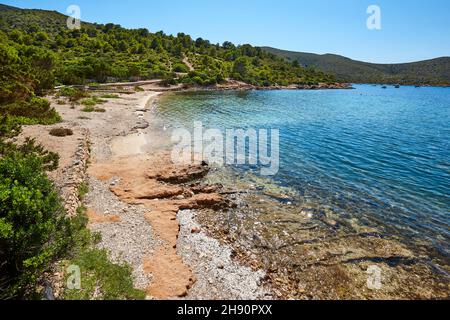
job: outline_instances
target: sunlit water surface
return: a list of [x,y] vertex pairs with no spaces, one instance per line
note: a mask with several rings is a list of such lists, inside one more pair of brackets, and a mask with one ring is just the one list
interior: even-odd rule
[[[343,218],[358,218],[362,223],[380,228],[411,242],[427,243],[439,254],[448,259],[449,254],[450,193],[450,88],[420,88],[408,87],[383,89],[379,86],[358,85],[355,90],[213,92],[168,94],[160,99],[156,110],[161,126],[168,132],[181,127],[193,131],[194,121],[201,121],[206,128],[263,128],[280,130],[280,169],[278,175],[269,178],[279,185],[294,188],[299,195],[317,203],[331,208]],[[234,168],[239,172],[247,168]]]

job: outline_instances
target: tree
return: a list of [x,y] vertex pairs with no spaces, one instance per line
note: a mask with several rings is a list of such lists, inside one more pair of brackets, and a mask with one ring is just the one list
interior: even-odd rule
[[240,80],[244,80],[244,79],[247,75],[249,67],[248,61],[247,58],[243,57],[239,57],[234,63],[233,68],[233,72],[239,79]]
[[26,99],[33,93],[33,87],[35,84],[29,71],[29,67],[23,63],[22,59],[19,56],[19,52],[14,47],[1,43],[0,46],[0,104],[7,103],[20,99]]
[[228,41],[224,42],[222,45],[223,49],[227,50],[234,49],[235,49],[235,48],[234,44]]

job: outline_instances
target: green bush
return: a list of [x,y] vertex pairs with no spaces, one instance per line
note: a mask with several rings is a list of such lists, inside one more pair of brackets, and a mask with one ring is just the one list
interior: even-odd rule
[[61,88],[58,94],[60,96],[67,97],[72,102],[76,102],[84,98],[90,97],[87,91],[83,89],[76,88],[70,87],[64,87],[62,88]]
[[183,73],[187,73],[189,72],[189,68],[184,64],[178,63],[180,64],[176,64],[173,69],[174,72]]
[[[72,289],[64,288],[62,294],[62,299],[69,300],[89,300],[93,299],[110,300],[127,299],[140,300],[145,298],[145,292],[133,288],[132,268],[126,263],[119,264],[113,263],[108,259],[108,253],[104,250],[94,248],[101,240],[101,235],[97,233],[92,233],[87,227],[88,219],[86,213],[86,207],[80,206],[77,210],[77,216],[71,219],[70,229],[72,245],[63,264],[64,269],[71,265],[75,265],[79,267],[81,272],[81,289]],[[79,191],[80,199],[84,197],[83,193],[88,191],[88,185],[84,184]],[[66,272],[64,282],[67,282],[69,275]]]
[[64,299],[69,300],[88,300],[93,299],[95,293],[96,299],[107,300],[143,300],[146,294],[142,291],[134,289],[133,284],[133,279],[131,275],[132,271],[130,266],[126,264],[114,264],[109,261],[107,252],[105,250],[93,249],[84,249],[75,258],[70,261],[70,264],[79,266],[81,272],[82,286],[80,290],[64,290]]
[[169,76],[170,77],[167,77],[160,82],[160,85],[165,87],[169,87],[173,85],[176,85],[177,84],[177,80],[173,77]]
[[71,97],[75,95],[77,92],[79,90],[72,87],[62,87],[59,92],[59,96],[67,97]]
[[[93,98],[88,98],[81,101],[81,104],[89,108],[91,108],[97,105],[98,104],[103,104],[107,102],[106,100],[101,99],[97,97],[91,97]],[[94,111],[96,110],[91,110]]]
[[103,94],[105,95],[101,95],[100,98],[105,99],[118,99],[121,97],[117,94]]
[[0,105],[0,114],[4,115],[8,115],[12,117],[17,119],[21,124],[38,124],[49,125],[57,123],[62,121],[60,116],[55,109],[51,107],[49,102],[45,99],[37,97],[32,97],[27,100],[18,101],[18,102]]
[[94,112],[101,113],[105,113],[106,111],[106,109],[93,107],[94,106],[88,106],[84,107],[81,111],[83,112],[90,113]]
[[52,184],[48,179],[44,171],[44,164],[41,158],[35,155],[22,152],[14,152],[0,158],[0,264],[1,284],[4,294],[11,297],[23,296],[31,290],[42,273],[58,255],[67,250],[69,243],[68,232],[70,228],[70,223],[66,217],[59,197]]
[[80,200],[84,200],[85,196],[89,193],[89,185],[85,182],[84,182],[80,184],[78,188],[78,197]]

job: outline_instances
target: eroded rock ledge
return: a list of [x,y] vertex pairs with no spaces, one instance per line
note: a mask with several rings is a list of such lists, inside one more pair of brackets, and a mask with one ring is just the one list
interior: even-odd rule
[[153,255],[145,258],[143,262],[145,272],[152,275],[153,279],[147,289],[149,296],[160,299],[167,299],[187,296],[189,290],[196,281],[192,271],[177,254],[177,243],[180,227],[177,215],[180,210],[209,208],[214,209],[223,209],[231,207],[231,203],[218,192],[220,186],[214,186],[202,185],[200,179],[208,173],[209,167],[204,163],[200,163],[183,166],[175,166],[170,159],[170,154],[166,152],[152,155],[140,155],[120,158],[103,163],[94,164],[89,171],[91,175],[103,181],[108,181],[117,176],[117,182],[111,184],[110,189],[120,200],[130,205],[139,205],[149,209],[144,218],[150,223],[153,231],[161,241],[161,245],[155,249]]

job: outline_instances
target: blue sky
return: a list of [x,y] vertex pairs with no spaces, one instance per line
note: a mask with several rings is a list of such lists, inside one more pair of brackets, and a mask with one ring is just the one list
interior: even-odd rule
[[[216,43],[228,40],[238,44],[266,45],[289,50],[319,53],[335,53],[359,60],[384,63],[409,62],[443,56],[450,56],[450,0],[444,0],[276,0],[121,0],[68,0],[20,0],[0,1],[2,3],[24,8],[36,8],[54,10],[65,13],[67,7],[72,4],[80,5],[83,21],[104,23],[113,22],[128,28],[145,27],[152,31],[162,30],[169,34],[184,32],[195,37],[202,37]],[[366,26],[368,5],[376,4],[381,8],[382,18],[382,30],[368,30]]]

